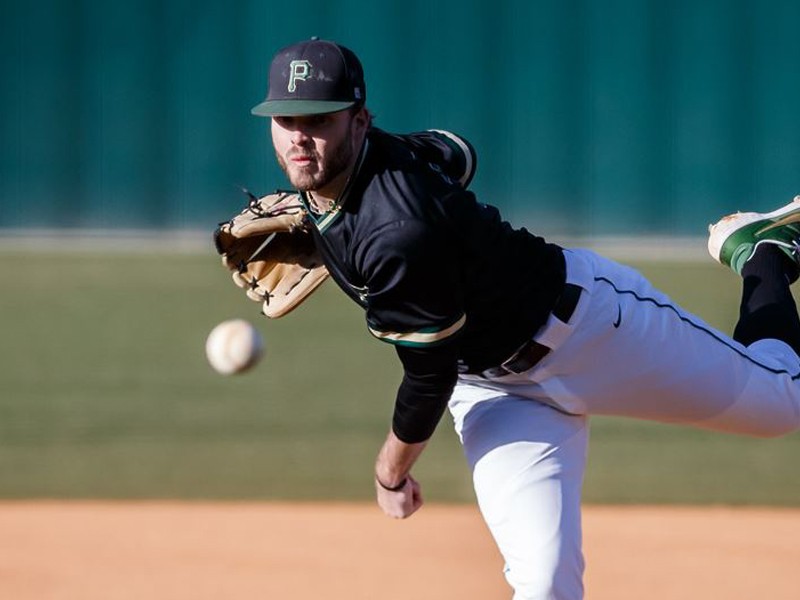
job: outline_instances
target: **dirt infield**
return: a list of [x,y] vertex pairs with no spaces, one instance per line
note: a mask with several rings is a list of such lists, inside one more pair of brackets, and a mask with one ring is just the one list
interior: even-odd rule
[[[203,600],[207,599],[378,600],[406,599],[508,600],[511,595],[501,575],[502,562],[474,506],[426,506],[408,521],[393,521],[382,516],[373,505],[158,503],[108,503],[0,502],[0,598],[18,600]],[[587,598],[594,600],[743,599],[796,600],[800,586],[800,509],[779,510],[714,508],[586,507],[584,523],[587,565]]]

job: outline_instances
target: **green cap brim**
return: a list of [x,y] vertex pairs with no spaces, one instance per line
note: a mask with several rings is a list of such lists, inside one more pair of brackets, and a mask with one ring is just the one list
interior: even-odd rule
[[332,101],[298,100],[268,100],[259,104],[252,108],[251,113],[256,116],[270,117],[279,116],[300,116],[331,113],[347,109],[356,104],[352,101],[344,101],[340,102]]

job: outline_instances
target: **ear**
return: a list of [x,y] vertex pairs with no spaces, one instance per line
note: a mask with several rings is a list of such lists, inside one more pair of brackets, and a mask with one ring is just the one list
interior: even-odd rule
[[371,115],[368,109],[363,105],[358,111],[354,113],[352,123],[354,128],[354,132],[359,135],[366,132],[371,122]]

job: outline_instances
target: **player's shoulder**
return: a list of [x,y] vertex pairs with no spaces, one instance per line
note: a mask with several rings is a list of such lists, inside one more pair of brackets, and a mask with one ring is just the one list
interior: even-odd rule
[[426,170],[429,169],[447,178],[453,183],[463,188],[467,187],[474,176],[477,166],[477,154],[471,143],[461,135],[441,129],[433,129],[405,134],[388,133],[375,127],[371,133],[371,139],[389,163],[406,166],[415,165]]

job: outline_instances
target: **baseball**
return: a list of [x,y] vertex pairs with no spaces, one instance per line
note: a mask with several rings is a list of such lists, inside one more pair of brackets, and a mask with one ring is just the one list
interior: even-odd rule
[[242,373],[257,364],[264,354],[264,345],[262,337],[256,328],[247,321],[242,319],[231,319],[223,322],[214,327],[206,341],[206,355],[209,363],[219,374],[228,375]]

